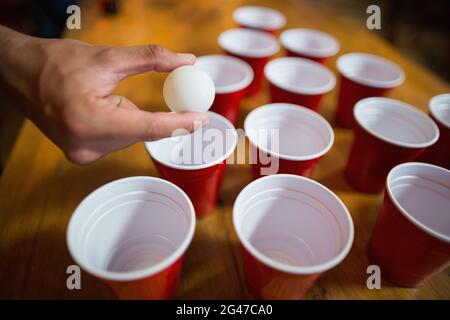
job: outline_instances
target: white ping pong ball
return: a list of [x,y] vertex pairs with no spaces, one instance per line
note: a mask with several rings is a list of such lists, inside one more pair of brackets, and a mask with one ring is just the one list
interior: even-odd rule
[[190,65],[179,67],[172,71],[165,80],[163,88],[163,94],[165,102],[172,111],[177,112],[189,111],[198,112],[206,112],[212,105],[215,95],[215,87],[213,81],[207,73],[200,69]]

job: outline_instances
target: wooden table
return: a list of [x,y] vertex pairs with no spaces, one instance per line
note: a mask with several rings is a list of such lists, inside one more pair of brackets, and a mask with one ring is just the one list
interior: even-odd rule
[[[141,143],[115,153],[88,167],[79,167],[68,162],[63,155],[31,122],[27,121],[22,129],[0,182],[0,298],[59,298],[108,299],[114,297],[101,281],[82,273],[82,290],[67,290],[66,285],[66,267],[73,263],[67,251],[65,237],[68,220],[77,204],[94,189],[110,181],[128,176],[157,174]],[[98,44],[128,45],[158,43],[180,52],[191,52],[201,55],[220,52],[216,39],[220,32],[234,26],[231,16],[233,10],[246,1],[150,1],[132,0],[122,4],[120,14],[114,17],[100,17],[91,3],[82,6],[82,31],[67,32],[66,36]],[[355,239],[352,250],[344,262],[321,277],[307,295],[308,299],[450,299],[450,280],[448,270],[439,274],[420,288],[406,289],[382,281],[382,290],[369,290],[366,286],[368,260],[365,253],[365,248],[381,204],[382,195],[364,195],[353,190],[344,179],[342,173],[348,154],[352,138],[351,131],[335,127],[335,145],[318,166],[314,179],[329,187],[344,201],[352,215],[355,225]],[[204,219],[198,222],[194,239],[186,255],[178,297],[182,299],[248,299],[243,279],[242,264],[237,238],[231,223],[232,205],[238,193],[251,179],[248,165],[231,165],[227,169],[221,190],[220,204],[216,210]],[[281,10],[288,18],[288,27],[308,27],[320,29],[333,34],[341,43],[341,53],[363,51],[382,55],[402,66],[406,73],[406,82],[391,95],[426,111],[428,101],[433,95],[450,91],[447,84],[397,51],[373,32],[365,29],[365,21],[353,21],[311,1],[258,1],[263,5],[267,5]],[[118,89],[118,93],[127,97],[143,108],[150,110],[166,110],[162,95],[162,86],[165,75],[150,73],[126,79]],[[245,116],[250,110],[269,101],[266,88],[262,94],[244,101],[239,121],[240,128]],[[336,89],[322,103],[320,111],[332,124],[336,103]],[[335,59],[328,64],[335,72]]]

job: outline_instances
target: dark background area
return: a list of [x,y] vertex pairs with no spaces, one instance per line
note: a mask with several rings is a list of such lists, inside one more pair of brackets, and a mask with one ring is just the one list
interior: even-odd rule
[[[311,2],[332,8],[338,15],[344,15],[356,20],[365,21],[367,17],[366,10],[369,5],[374,4],[379,5],[381,9],[382,29],[376,32],[391,43],[406,55],[435,72],[443,78],[450,82],[450,0],[417,1],[405,0],[384,0],[380,1],[360,0],[308,0]],[[63,29],[67,17],[66,8],[76,1],[70,0],[0,0],[0,23],[25,33],[43,37],[58,37]],[[8,95],[3,92],[0,96],[0,173],[8,158],[16,137],[23,121],[23,116]],[[104,14],[109,14],[116,8],[104,0],[91,0],[97,2]],[[117,6],[120,10],[120,0]],[[148,0],[149,2],[162,0]]]

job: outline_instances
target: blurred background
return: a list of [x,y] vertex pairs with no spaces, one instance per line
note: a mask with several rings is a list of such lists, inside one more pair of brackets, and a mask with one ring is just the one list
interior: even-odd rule
[[[341,19],[349,20],[359,24],[364,24],[368,16],[365,11],[370,4],[377,4],[381,9],[382,29],[374,31],[397,48],[404,54],[433,71],[446,81],[450,81],[450,0],[421,1],[407,0],[385,0],[381,1],[357,0],[273,0],[264,1],[263,5],[276,7],[282,1],[295,3],[300,2],[304,5],[312,6],[314,10],[324,10],[331,11]],[[0,23],[24,33],[41,37],[53,38],[65,36],[65,23],[68,16],[66,12],[67,7],[72,4],[79,4],[82,9],[82,24],[88,19],[113,19],[123,11],[125,1],[101,0],[80,1],[68,0],[0,0]],[[8,158],[23,121],[23,117],[18,108],[7,92],[0,92],[0,173]],[[148,0],[144,2],[149,9],[162,6],[171,7],[186,3],[186,0]],[[262,1],[239,1],[240,5],[251,4],[258,4]],[[227,6],[229,1],[225,0],[217,0],[217,6]],[[190,1],[194,6],[202,1]],[[140,32],[133,29],[131,33]],[[137,0],[127,0],[128,3]],[[88,14],[84,15],[87,10]]]

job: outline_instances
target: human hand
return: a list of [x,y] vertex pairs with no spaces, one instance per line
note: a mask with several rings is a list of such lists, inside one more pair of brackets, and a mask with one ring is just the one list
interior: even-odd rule
[[177,67],[195,62],[195,56],[188,54],[177,54],[156,45],[128,47],[120,48],[116,47],[94,46],[80,41],[70,40],[50,40],[33,38],[21,35],[26,38],[17,43],[11,42],[7,49],[12,57],[11,65],[0,68],[0,73],[9,74],[6,79],[33,103],[26,107],[27,116],[62,150],[70,161],[82,165],[91,163],[109,153],[123,148],[139,141],[148,141],[170,136],[175,129],[184,129],[192,132],[195,126],[207,124],[208,119],[206,113],[190,113],[148,112],[141,110],[127,98],[113,95],[115,89],[119,82],[128,76],[153,70],[159,72],[168,72]]

